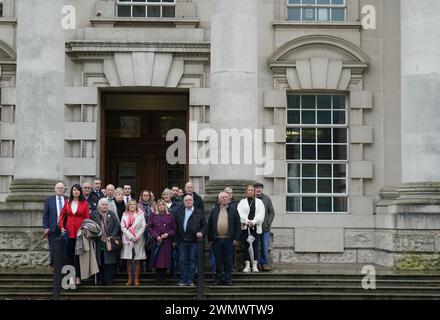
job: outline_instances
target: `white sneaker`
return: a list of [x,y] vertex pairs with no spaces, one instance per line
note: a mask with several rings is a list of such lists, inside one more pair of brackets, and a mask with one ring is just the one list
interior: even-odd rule
[[258,265],[256,261],[254,261],[253,266],[252,272],[259,272],[258,267]]
[[244,273],[249,273],[250,271],[250,261],[245,261],[245,268],[243,270]]

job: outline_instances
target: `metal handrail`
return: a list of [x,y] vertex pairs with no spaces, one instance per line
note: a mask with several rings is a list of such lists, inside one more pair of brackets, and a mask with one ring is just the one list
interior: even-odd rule
[[197,273],[198,277],[197,286],[197,300],[203,300],[205,299],[204,295],[205,279],[205,238],[200,238],[202,239],[198,239],[197,243],[198,247],[198,266]]

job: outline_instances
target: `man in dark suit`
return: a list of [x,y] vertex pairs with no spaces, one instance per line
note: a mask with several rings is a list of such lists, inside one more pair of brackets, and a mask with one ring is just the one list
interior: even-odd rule
[[230,198],[226,192],[220,192],[218,199],[219,203],[214,205],[213,209],[211,211],[208,222],[208,240],[210,245],[213,250],[216,264],[214,285],[220,285],[222,278],[222,271],[224,268],[225,278],[226,285],[232,285],[233,250],[234,247],[236,247],[241,236],[241,226],[240,217],[236,206],[229,204]]
[[59,218],[66,199],[63,195],[65,190],[65,186],[62,182],[58,182],[55,187],[55,195],[51,196],[47,198],[44,205],[43,220],[44,236],[48,238],[50,250],[50,266],[53,267],[54,260],[55,244],[55,239],[60,236],[61,232],[59,225]]
[[180,280],[178,284],[180,286],[188,285],[189,286],[193,286],[195,277],[197,254],[197,240],[201,239],[205,236],[206,223],[203,211],[194,207],[194,201],[192,196],[186,195],[184,198],[184,208],[181,208],[176,217],[177,234],[180,271]]

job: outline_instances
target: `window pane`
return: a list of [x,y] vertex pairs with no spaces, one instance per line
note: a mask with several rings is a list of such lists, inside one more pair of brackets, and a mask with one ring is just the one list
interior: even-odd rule
[[333,201],[334,203],[334,212],[347,212],[347,198],[343,197],[335,197]]
[[336,145],[334,146],[333,147],[333,159],[336,160],[347,160],[347,146],[340,146]]
[[301,198],[299,197],[287,197],[286,199],[287,211],[294,212],[300,212],[300,204]]
[[298,179],[288,179],[288,193],[300,193],[300,180]]
[[302,17],[303,21],[315,21],[315,9],[313,8],[303,8],[302,11]]
[[333,108],[336,109],[345,109],[345,99],[346,99],[344,95],[337,95],[333,96]]
[[302,124],[316,124],[315,117],[315,111],[302,111]]
[[300,124],[300,111],[288,110],[288,124]]
[[338,178],[336,177],[341,177],[345,178],[346,176],[346,165],[344,164],[334,164],[333,167],[334,172],[333,173],[333,177]]
[[318,11],[318,21],[328,21],[330,14],[329,16],[330,9],[328,8],[319,8]]
[[298,128],[288,128],[286,131],[286,142],[289,143],[299,143],[300,141],[300,129]]
[[175,7],[173,6],[166,6],[162,7],[162,17],[170,18],[174,18],[175,16]]
[[345,19],[345,9],[341,8],[342,9],[337,8],[339,9],[332,9],[332,21],[344,21]]
[[334,179],[333,182],[333,193],[346,193],[346,180],[344,179]]
[[142,6],[133,6],[133,17],[141,17],[145,18],[146,16],[146,7]]
[[131,17],[131,6],[118,6],[118,17]]
[[316,141],[316,130],[314,129],[309,129],[304,128],[303,130],[302,128],[302,142],[305,143],[315,143]]
[[333,142],[336,143],[347,143],[347,129],[345,128],[334,128],[333,131]]
[[318,180],[318,193],[332,193],[332,180],[328,179],[322,179]]
[[319,197],[318,200],[318,211],[321,212],[332,212],[332,198],[330,197]]
[[314,197],[303,197],[302,200],[302,211],[305,212],[316,212],[316,198]]
[[344,4],[344,0],[332,0],[331,3],[334,4]]
[[288,163],[288,177],[300,177],[300,164],[296,163],[292,164],[291,162],[289,165]]
[[331,109],[331,99],[332,99],[330,95],[321,95],[317,96],[317,105],[318,109]]
[[333,130],[329,128],[321,129],[321,128],[316,130],[319,132],[317,132],[318,138],[318,143],[331,143],[331,130]]
[[316,177],[316,165],[314,164],[303,164],[302,167],[302,177]]
[[162,2],[168,2],[172,3],[176,0],[162,0]]
[[[148,0],[148,2],[159,2],[162,0]],[[132,1],[136,1],[138,0],[134,0]]]
[[330,0],[317,0],[317,4],[330,4]]
[[288,8],[288,20],[293,21],[300,21],[301,19],[301,9],[299,8]]
[[287,145],[286,148],[286,158],[290,160],[300,160],[300,146],[298,145]]
[[318,160],[330,160],[332,159],[331,154],[331,146],[329,145],[319,145],[318,148]]
[[305,4],[315,4],[316,2],[316,0],[302,0],[302,3]]
[[301,2],[301,0],[289,0],[289,2],[287,3],[292,4],[300,4]]
[[302,159],[305,160],[316,160],[316,147],[313,145],[303,145],[302,150]]
[[319,164],[318,167],[318,177],[332,177],[332,171],[331,164]]
[[148,17],[160,17],[160,6],[149,6],[148,9]]
[[317,123],[320,124],[331,124],[331,111],[318,111],[317,114]]
[[333,124],[345,124],[345,111],[334,111],[333,114]]
[[289,109],[299,109],[300,107],[300,96],[298,95],[288,95],[287,98],[287,104]]
[[305,109],[315,109],[316,107],[315,98],[317,97],[309,95],[305,95],[303,96],[302,97],[302,108]]

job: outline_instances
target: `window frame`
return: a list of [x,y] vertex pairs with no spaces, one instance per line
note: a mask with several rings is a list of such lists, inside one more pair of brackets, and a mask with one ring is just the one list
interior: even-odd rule
[[[321,92],[317,93],[309,93],[287,92],[286,99],[290,96],[299,96],[300,100],[300,106],[294,109],[286,107],[286,169],[286,212],[289,214],[347,214],[349,211],[349,190],[350,186],[349,169],[350,151],[349,130],[349,96],[347,93],[335,92],[325,93]],[[331,96],[331,103],[330,110],[341,110],[345,110],[345,124],[317,124],[317,112],[320,110],[328,110],[318,107],[318,96]],[[288,118],[288,112],[292,110],[299,110],[300,115],[304,109],[302,103],[302,96],[315,96],[315,108],[306,110],[315,110],[315,124],[303,124],[300,117],[300,123],[294,124],[290,124]],[[333,151],[333,146],[342,145],[346,146],[346,159],[342,160],[333,160],[334,155],[328,160],[318,160],[318,145],[329,145]],[[287,131],[290,129],[301,129],[300,135],[302,138],[302,129],[315,129],[315,141],[311,143],[301,141],[297,142],[288,142],[287,137]],[[303,158],[301,150],[303,145],[314,145],[316,152],[314,160]],[[333,129],[342,129],[346,129],[346,142],[342,143],[334,142]],[[299,159],[287,159],[287,145],[299,145]],[[330,143],[318,141],[318,130],[324,128],[331,130]],[[331,198],[331,211],[319,211],[319,198]],[[315,201],[315,211],[303,211],[303,198],[313,198]],[[299,211],[288,211],[287,203],[289,198],[295,197],[299,198]],[[333,101],[333,96],[345,96],[345,105],[344,109],[334,109]],[[319,180],[330,180],[331,193],[319,193]],[[335,198],[346,198],[346,211],[335,211]],[[319,165],[331,165],[330,177],[319,176]],[[306,181],[314,181],[315,192],[311,193],[303,192],[303,182]],[[315,172],[314,176],[303,176],[303,165],[313,164]],[[334,193],[335,183],[338,180],[345,181],[345,193]],[[335,165],[345,165],[345,177],[339,177],[335,176]],[[299,171],[298,176],[289,176],[289,164],[298,164]],[[289,182],[297,180],[299,192],[289,192]]]
[[[347,5],[348,0],[343,0],[343,4],[331,4],[333,3],[325,4],[317,4],[315,0],[315,4],[303,4],[301,0],[301,4],[293,4],[289,3],[289,0],[285,0],[287,5],[286,14],[286,20],[288,21],[302,23],[318,23],[341,22],[346,22],[348,17],[348,3]],[[289,19],[289,8],[297,8],[301,9],[300,12],[300,20],[293,20]],[[341,20],[332,20],[332,9],[344,9],[344,18]],[[314,8],[314,20],[303,20],[303,10],[308,8]],[[325,20],[319,20],[318,9],[329,9],[328,13],[329,19]]]
[[[141,1],[135,0],[125,0],[127,1],[119,0],[115,0],[115,16],[118,18],[133,18],[144,19],[142,18],[149,19],[175,19],[177,13],[174,11],[174,17],[163,17],[163,7],[172,7],[176,8],[176,0],[169,1],[159,0],[155,2],[149,2],[150,0]],[[141,17],[133,17],[133,8],[137,6],[145,8],[145,16]],[[148,7],[160,7],[160,15],[157,17],[148,17]],[[119,6],[125,6],[130,7],[130,17],[125,17],[119,16]]]

